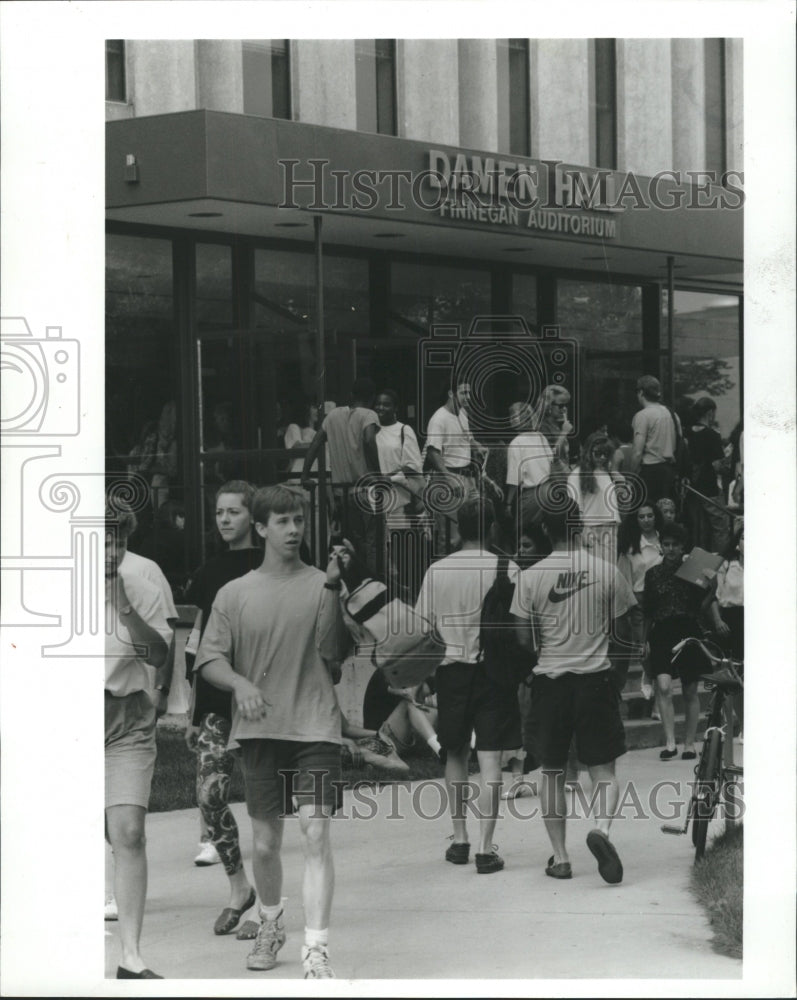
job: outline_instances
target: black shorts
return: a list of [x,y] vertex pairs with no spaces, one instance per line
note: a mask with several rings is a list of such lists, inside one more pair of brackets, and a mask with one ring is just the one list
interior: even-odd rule
[[650,648],[649,670],[652,676],[667,674],[673,677],[679,677],[683,683],[693,683],[699,680],[701,674],[710,673],[712,669],[711,665],[699,648],[692,644],[683,649],[674,663],[672,649],[678,642],[688,637],[702,637],[701,629],[695,621],[687,616],[677,616],[653,624],[648,637]]
[[521,727],[517,689],[504,687],[490,681],[482,664],[456,663],[442,664],[435,673],[438,712],[437,735],[442,748],[454,752],[469,744],[472,732],[476,732],[476,749],[485,751],[517,749],[522,745]]
[[571,741],[575,734],[577,757],[585,766],[593,766],[610,763],[626,752],[624,728],[620,712],[620,697],[609,669],[594,673],[583,674],[567,673],[555,678],[537,674],[533,676],[531,702],[531,724],[533,729],[535,755],[542,763],[543,769],[559,769],[565,766]]
[[313,804],[324,807],[330,815],[342,802],[341,749],[340,744],[325,742],[308,742],[262,739],[240,739],[240,758],[245,786],[245,794],[248,814],[254,819],[271,819],[292,813],[295,806]]

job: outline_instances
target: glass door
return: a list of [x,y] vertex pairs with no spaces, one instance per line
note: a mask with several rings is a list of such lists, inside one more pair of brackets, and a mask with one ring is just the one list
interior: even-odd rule
[[258,487],[283,480],[288,461],[278,435],[280,409],[278,400],[279,366],[275,362],[275,347],[272,337],[247,330],[203,333],[196,340],[198,382],[198,404],[200,478],[203,497],[203,537],[213,538],[213,511],[216,491],[223,483],[232,479],[243,479]]

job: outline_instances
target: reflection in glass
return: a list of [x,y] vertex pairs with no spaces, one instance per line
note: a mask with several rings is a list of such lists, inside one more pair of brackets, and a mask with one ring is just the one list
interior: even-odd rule
[[[673,321],[674,337],[675,392],[676,402],[683,397],[695,399],[701,396],[709,396],[716,401],[718,430],[726,438],[741,417],[741,395],[739,304],[739,297],[718,294],[676,290]],[[666,311],[666,293],[664,299]]]

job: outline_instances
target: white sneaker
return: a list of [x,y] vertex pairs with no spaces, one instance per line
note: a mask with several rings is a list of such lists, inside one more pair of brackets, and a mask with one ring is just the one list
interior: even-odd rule
[[105,921],[118,921],[118,910],[115,898],[111,895],[105,899],[105,908],[104,917]]
[[222,862],[214,844],[210,841],[204,841],[199,844],[200,849],[198,854],[193,861],[196,866],[209,866]]
[[315,945],[311,947],[304,945],[301,951],[305,979],[336,978],[329,961],[328,949],[322,945]]

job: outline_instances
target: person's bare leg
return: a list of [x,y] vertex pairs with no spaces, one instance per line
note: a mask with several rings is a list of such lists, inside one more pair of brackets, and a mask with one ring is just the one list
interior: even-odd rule
[[412,727],[422,738],[426,742],[435,737],[436,733],[433,720],[436,720],[436,712],[424,711],[412,705],[408,705],[408,717]]
[[448,751],[445,766],[445,779],[449,801],[454,835],[454,843],[468,843],[466,823],[466,804],[469,798],[469,794],[464,787],[468,780],[468,762],[470,747],[466,746],[457,751]]
[[603,764],[592,766],[588,768],[593,785],[592,795],[595,803],[593,815],[599,830],[608,836],[611,823],[617,809],[619,798],[619,788],[615,772],[615,761]]
[[694,750],[697,730],[699,722],[700,710],[699,696],[697,690],[697,681],[686,683],[682,683],[685,714],[685,730],[684,750]]
[[283,873],[280,853],[283,833],[283,820],[277,817],[268,819],[252,819],[253,841],[253,874],[258,895],[262,906],[272,907],[280,903],[281,899]]
[[145,830],[146,810],[140,805],[117,805],[106,808],[106,828],[114,859],[114,893],[117,904],[120,941],[122,952],[120,965],[131,972],[141,972],[146,966],[140,954],[140,941],[147,887],[147,868]]
[[493,837],[498,816],[502,781],[501,774],[501,751],[478,751],[477,755],[480,769],[480,790],[477,802],[477,807],[479,819],[479,845],[477,853],[482,854],[490,854],[493,847]]
[[658,705],[664,732],[666,750],[672,750],[676,749],[675,733],[674,710],[671,685],[672,679],[669,674],[660,674],[656,677],[658,696]]
[[564,767],[557,770],[542,768],[542,810],[544,823],[553,849],[554,863],[569,862],[569,858],[565,846],[566,820],[565,773]]
[[329,926],[330,916],[334,887],[334,868],[331,850],[330,835],[330,816],[321,814],[321,807],[310,804],[299,806],[298,815],[305,859],[303,886],[303,899],[306,928],[325,931]]

